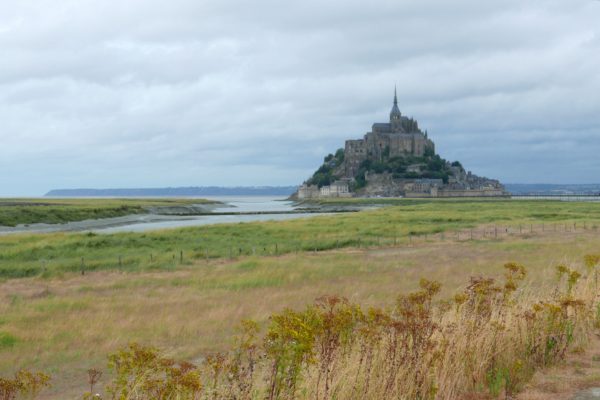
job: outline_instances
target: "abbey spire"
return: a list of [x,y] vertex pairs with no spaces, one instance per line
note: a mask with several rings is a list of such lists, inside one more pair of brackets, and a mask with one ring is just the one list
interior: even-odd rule
[[401,113],[398,107],[397,96],[397,91],[395,86],[394,91],[394,98],[393,105],[392,109],[390,113],[390,121],[392,128],[394,131],[402,129],[401,128]]

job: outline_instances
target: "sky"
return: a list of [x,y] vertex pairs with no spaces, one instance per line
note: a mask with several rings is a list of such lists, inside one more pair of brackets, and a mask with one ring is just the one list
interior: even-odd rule
[[310,176],[327,154],[343,146],[346,139],[360,139],[375,122],[387,122],[396,84],[401,113],[416,118],[435,143],[440,155],[449,160],[460,160],[468,171],[509,183],[600,183],[600,0],[521,1],[437,0],[289,0],[9,0],[0,2],[0,195],[40,195],[55,188],[118,188],[133,187],[297,185]]

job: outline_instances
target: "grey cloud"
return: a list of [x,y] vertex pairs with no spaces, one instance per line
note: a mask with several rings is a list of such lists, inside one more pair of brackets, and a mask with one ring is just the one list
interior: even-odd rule
[[437,144],[443,157],[461,160],[468,169],[510,182],[598,182],[600,78],[600,2],[588,1],[567,2],[555,0],[486,2],[471,0],[447,1],[327,1],[199,1],[188,0],[74,1],[26,0],[0,4],[0,194],[39,194],[54,187],[291,184],[303,181],[328,153],[343,145],[344,139],[361,137],[373,122],[387,119],[393,85],[398,84],[401,111],[418,119]]

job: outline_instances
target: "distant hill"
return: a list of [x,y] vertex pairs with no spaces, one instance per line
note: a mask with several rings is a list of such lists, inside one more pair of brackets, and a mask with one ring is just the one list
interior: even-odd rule
[[289,196],[298,188],[295,186],[273,186],[239,187],[223,187],[209,186],[207,187],[140,188],[100,189],[87,188],[75,189],[58,189],[52,190],[45,194],[45,197],[165,197],[188,196]]
[[518,195],[521,194],[557,195],[564,194],[596,194],[600,193],[600,184],[504,184],[506,190],[512,194]]

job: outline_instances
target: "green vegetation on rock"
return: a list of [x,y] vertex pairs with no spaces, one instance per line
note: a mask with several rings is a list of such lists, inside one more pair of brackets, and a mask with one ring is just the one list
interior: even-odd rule
[[340,148],[336,152],[335,154],[329,154],[324,158],[324,162],[308,181],[308,184],[315,185],[319,187],[330,185],[336,178],[336,169],[340,167],[343,163],[344,159],[344,149]]

